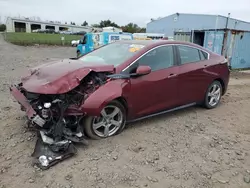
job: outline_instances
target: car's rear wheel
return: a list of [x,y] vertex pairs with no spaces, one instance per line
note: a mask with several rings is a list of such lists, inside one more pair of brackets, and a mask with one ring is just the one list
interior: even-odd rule
[[86,135],[90,138],[95,139],[100,139],[109,137],[120,133],[124,129],[126,120],[126,111],[124,107],[120,102],[115,100],[111,102],[103,108],[99,117],[86,117],[84,124],[84,127]]
[[204,102],[204,106],[208,109],[211,109],[217,107],[220,102],[222,94],[222,86],[220,82],[219,81],[216,81],[212,82],[208,88],[206,94]]

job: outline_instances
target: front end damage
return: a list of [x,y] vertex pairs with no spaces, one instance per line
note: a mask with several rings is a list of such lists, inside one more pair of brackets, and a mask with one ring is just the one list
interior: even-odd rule
[[88,97],[90,95],[102,85],[106,83],[108,79],[108,73],[92,71],[80,81],[78,86],[68,92],[61,94],[46,94],[32,93],[26,90],[24,84],[21,83],[16,86],[11,86],[10,89],[11,93],[21,106],[21,110],[26,112],[28,119],[28,123],[38,132],[38,137],[34,152],[32,155],[35,159],[35,164],[42,169],[46,169],[69,157],[73,156],[77,151],[73,143],[80,143],[86,145],[88,144],[84,134],[84,129],[83,122],[86,115],[82,107],[83,103]]

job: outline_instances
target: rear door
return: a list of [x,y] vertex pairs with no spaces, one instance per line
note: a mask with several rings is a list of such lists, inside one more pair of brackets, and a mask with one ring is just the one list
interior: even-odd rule
[[206,69],[209,65],[208,57],[209,57],[208,53],[192,46],[184,45],[178,45],[176,46],[179,59],[179,64],[178,87],[178,95],[180,98],[181,105],[187,104],[200,101],[203,100],[206,90],[208,86],[211,81],[211,75],[207,71]]
[[131,114],[136,115],[132,118],[140,117],[146,115],[172,107],[176,105],[178,100],[177,93],[177,89],[176,85],[177,83],[178,67],[176,63],[176,60],[173,46],[167,45],[158,47],[150,51],[143,56],[131,65],[125,72],[130,73],[134,73],[139,65],[146,65],[151,67],[152,71],[150,74],[130,79],[131,83],[131,91],[129,94],[128,99],[130,104]]

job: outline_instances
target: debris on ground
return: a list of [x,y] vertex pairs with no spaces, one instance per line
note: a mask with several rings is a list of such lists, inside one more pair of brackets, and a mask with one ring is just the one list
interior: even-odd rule
[[250,176],[244,176],[244,182],[246,183],[250,183]]

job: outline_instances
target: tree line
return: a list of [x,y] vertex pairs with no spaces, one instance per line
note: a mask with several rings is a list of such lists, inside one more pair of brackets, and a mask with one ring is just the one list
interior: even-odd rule
[[[121,26],[120,26],[114,22],[112,22],[112,21],[108,19],[109,20],[102,20],[97,24],[93,24],[90,26],[98,28],[108,27],[110,26],[113,27],[120,28],[124,31],[122,32],[137,33],[144,33],[146,32],[146,28],[142,28],[137,25],[138,24],[132,23],[128,23],[127,25]],[[82,25],[81,23],[81,26],[88,26],[88,22],[86,21],[84,21]]]

